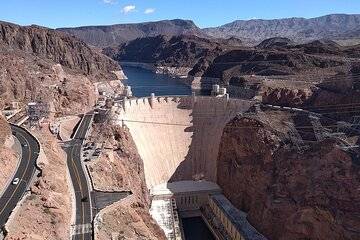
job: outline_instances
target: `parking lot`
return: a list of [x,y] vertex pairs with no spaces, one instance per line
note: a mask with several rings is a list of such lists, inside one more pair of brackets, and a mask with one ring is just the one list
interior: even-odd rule
[[98,145],[93,142],[88,142],[84,144],[82,150],[82,160],[85,162],[89,162],[96,159],[100,156],[102,149],[101,151],[101,146]]

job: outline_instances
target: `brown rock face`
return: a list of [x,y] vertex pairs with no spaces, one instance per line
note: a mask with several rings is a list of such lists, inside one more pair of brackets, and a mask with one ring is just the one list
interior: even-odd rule
[[0,146],[4,146],[6,139],[10,138],[11,132],[10,126],[2,115],[1,113],[0,116]]
[[282,240],[291,239],[360,239],[360,214],[359,210],[360,198],[360,168],[353,161],[352,157],[347,153],[337,148],[334,142],[330,140],[311,146],[310,150],[301,155],[285,146],[279,144],[280,139],[275,132],[256,120],[238,117],[231,121],[225,129],[222,138],[218,160],[218,183],[222,188],[225,194],[235,206],[247,212],[250,222],[261,232],[270,239],[278,239]]
[[149,22],[134,24],[121,24],[105,26],[87,26],[75,28],[66,28],[58,29],[59,31],[63,31],[75,36],[94,46],[101,47],[113,46],[125,42],[142,37],[151,37],[159,35],[175,36],[180,35],[186,35],[207,36],[190,20],[173,19],[175,20],[166,20],[154,22]]
[[0,179],[0,188],[1,190],[5,189],[6,185],[11,177],[11,176],[16,170],[16,166],[19,160],[19,153],[15,151],[12,147],[12,145],[14,142],[12,135],[10,126],[4,118],[0,112],[0,166],[1,170]]
[[312,91],[309,89],[293,89],[283,88],[279,87],[281,88],[266,88],[263,93],[262,96],[262,102],[266,104],[269,104],[285,106],[289,106],[293,107],[298,106],[302,106],[312,95]]
[[26,103],[30,101],[40,101],[49,103],[52,108],[51,111],[62,113],[76,114],[83,111],[88,107],[93,105],[95,101],[95,89],[92,82],[112,80],[117,79],[116,75],[112,71],[120,69],[117,63],[102,54],[97,52],[89,47],[81,41],[60,32],[40,27],[23,27],[13,24],[0,22],[0,105],[5,105],[14,100]]
[[107,150],[104,150],[100,159],[90,164],[89,167],[90,173],[95,189],[105,191],[131,191],[132,195],[126,199],[112,205],[106,208],[100,212],[101,220],[98,225],[98,230],[96,234],[97,239],[111,239],[111,237],[116,236],[120,239],[166,239],[162,231],[149,214],[149,198],[147,189],[145,184],[145,180],[143,163],[138,153],[129,131],[118,127],[108,127],[107,128],[101,127],[97,128],[93,134],[96,138],[95,141],[101,142],[105,140]]
[[112,60],[92,49],[83,42],[66,34],[49,29],[37,26],[23,27],[13,24],[2,22],[0,22],[0,49],[5,50],[20,51],[35,55],[41,58],[49,59],[56,63],[73,70],[80,70],[83,74],[92,76],[96,79],[101,78],[117,78],[110,73],[119,69],[119,66]]

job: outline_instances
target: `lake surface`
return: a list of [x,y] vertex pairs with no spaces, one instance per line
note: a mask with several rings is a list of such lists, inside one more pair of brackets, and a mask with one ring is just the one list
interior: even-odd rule
[[215,239],[211,232],[208,228],[206,224],[201,217],[192,217],[190,218],[183,218],[182,220],[185,237],[186,240],[215,240]]
[[134,96],[139,97],[145,97],[150,96],[151,93],[155,93],[156,96],[173,95],[192,95],[191,87],[181,82],[180,78],[172,78],[167,75],[161,74],[156,74],[148,70],[136,67],[132,67],[122,66],[123,70],[128,79],[124,81],[124,84],[131,86],[132,90]]

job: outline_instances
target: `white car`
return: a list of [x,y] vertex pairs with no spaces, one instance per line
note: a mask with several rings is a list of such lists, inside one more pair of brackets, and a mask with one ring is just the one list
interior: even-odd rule
[[19,178],[15,178],[12,182],[13,185],[17,185],[19,183],[20,179]]

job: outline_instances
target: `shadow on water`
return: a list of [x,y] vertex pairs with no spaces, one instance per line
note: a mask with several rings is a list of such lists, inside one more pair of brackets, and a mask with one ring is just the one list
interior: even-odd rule
[[184,229],[185,239],[190,240],[211,240],[215,239],[205,223],[201,217],[193,217],[191,218],[186,218],[182,219],[183,227]]

